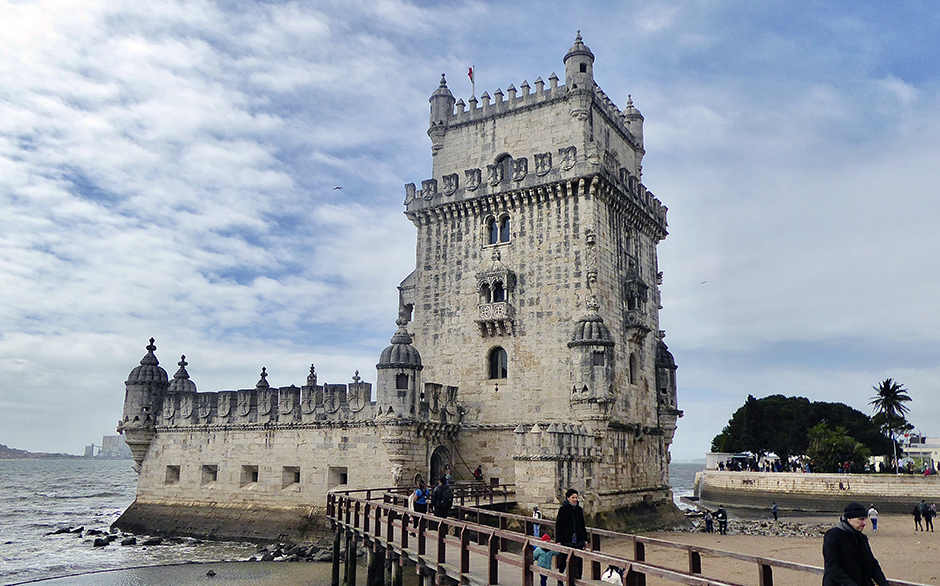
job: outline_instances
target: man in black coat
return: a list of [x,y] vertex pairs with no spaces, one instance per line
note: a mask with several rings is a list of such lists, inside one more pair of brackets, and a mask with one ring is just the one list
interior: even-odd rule
[[[566,491],[565,498],[556,516],[556,542],[560,545],[581,549],[585,547],[587,540],[587,535],[583,513],[583,509],[579,505],[579,493],[574,489],[570,488]],[[571,576],[576,579],[582,578],[582,559],[573,556],[571,566]],[[558,571],[564,574],[567,564],[567,556],[561,555],[557,557]]]
[[823,543],[824,571],[823,586],[887,586],[888,582],[879,564],[873,555],[867,537],[863,534],[868,518],[865,508],[857,502],[852,502],[845,507],[843,515],[838,524],[826,532]]

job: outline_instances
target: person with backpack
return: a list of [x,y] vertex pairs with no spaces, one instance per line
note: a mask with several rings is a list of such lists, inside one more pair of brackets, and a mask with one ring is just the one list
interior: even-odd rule
[[438,517],[447,517],[453,505],[453,490],[448,484],[447,478],[442,474],[439,479],[439,485],[436,487],[431,496],[431,505],[434,515]]
[[420,513],[427,513],[427,497],[429,496],[430,492],[423,481],[420,481],[416,489],[413,494],[414,498],[414,511]]
[[921,521],[922,516],[921,511],[920,505],[914,505],[912,513],[914,518],[915,526],[915,531],[922,531],[923,527]]
[[934,513],[929,505],[923,499],[920,505],[921,512],[924,522],[924,531],[934,532],[933,524]]
[[[536,546],[533,553],[533,558],[539,568],[547,569],[551,569],[552,565],[552,561],[555,556],[560,554],[556,551]],[[540,540],[543,542],[551,542],[551,537],[547,532],[541,536]],[[540,575],[540,586],[547,586],[547,575]]]

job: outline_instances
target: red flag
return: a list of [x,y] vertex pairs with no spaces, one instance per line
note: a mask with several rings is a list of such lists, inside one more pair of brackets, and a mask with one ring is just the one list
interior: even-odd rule
[[473,66],[468,69],[468,76],[473,84],[474,81],[475,82],[474,70]]

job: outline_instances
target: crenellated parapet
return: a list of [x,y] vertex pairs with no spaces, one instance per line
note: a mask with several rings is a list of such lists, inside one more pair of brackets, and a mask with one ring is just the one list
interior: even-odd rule
[[601,455],[594,446],[594,435],[582,424],[552,422],[532,425],[521,424],[515,429],[516,443],[516,452],[513,457],[514,460],[531,460],[574,461],[579,462],[600,461]]

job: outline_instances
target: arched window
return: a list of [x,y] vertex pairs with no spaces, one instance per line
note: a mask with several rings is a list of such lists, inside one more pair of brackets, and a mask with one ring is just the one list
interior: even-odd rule
[[629,380],[630,384],[637,384],[637,358],[635,353],[631,353],[629,360]]
[[485,283],[481,286],[480,293],[480,303],[490,303],[492,299],[491,292],[489,284]]
[[510,238],[510,219],[508,215],[504,215],[500,220],[499,237],[499,241],[503,243],[509,242]]
[[493,303],[506,301],[505,291],[503,286],[501,282],[497,281],[493,286],[492,295],[492,299]]
[[496,244],[499,242],[500,230],[499,225],[497,221],[494,217],[489,217],[487,220],[486,230],[487,228],[487,236],[488,244]]
[[408,375],[403,373],[396,374],[396,390],[407,390],[408,388],[409,379]]
[[506,351],[500,347],[495,347],[490,351],[488,360],[489,366],[489,379],[505,379],[508,375],[508,357]]

